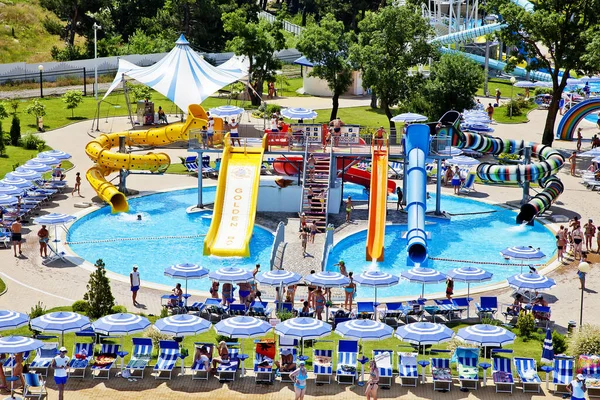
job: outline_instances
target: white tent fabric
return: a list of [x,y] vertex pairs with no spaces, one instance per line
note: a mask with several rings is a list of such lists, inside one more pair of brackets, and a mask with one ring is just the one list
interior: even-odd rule
[[245,56],[234,56],[232,57],[224,63],[218,66],[217,68],[224,71],[231,73],[235,75],[241,75],[240,79],[247,77],[250,65],[248,58]]
[[123,75],[133,70],[143,68],[136,65],[128,61],[123,59],[119,59],[118,66],[118,70],[114,80],[109,88],[105,94],[103,100],[116,88],[122,84],[123,79]]
[[170,99],[182,110],[186,110],[190,104],[198,104],[220,89],[234,82],[243,76],[243,72],[226,71],[213,66],[206,61],[191,48],[188,42],[182,34],[173,49],[162,59],[154,65],[147,67],[138,67],[124,60],[120,60],[118,73],[105,97],[122,82],[123,73],[127,79],[133,79],[152,88]]

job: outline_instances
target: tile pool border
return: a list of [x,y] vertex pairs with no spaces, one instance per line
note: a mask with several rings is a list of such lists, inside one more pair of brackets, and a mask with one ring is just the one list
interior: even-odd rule
[[[77,262],[72,262],[76,266],[93,273],[95,269],[95,265],[77,254],[66,242],[66,237],[67,233],[63,230],[60,235],[60,240],[64,243],[64,250],[67,255],[66,259],[77,259]],[[136,195],[128,197],[128,200],[147,196],[162,193],[192,189],[197,189],[197,186],[185,186],[144,192],[142,191]],[[96,204],[90,207],[73,214],[77,219],[67,225],[67,230],[82,217],[107,206]],[[151,289],[168,292],[172,290],[173,285],[168,285],[142,280],[141,287]],[[118,281],[130,285],[129,277],[106,269],[106,274],[109,279]],[[191,289],[187,293],[196,296],[203,296],[210,297],[210,292]],[[270,233],[274,234],[271,230],[260,224],[254,224]],[[212,187],[216,187],[216,183],[205,185],[203,183],[203,188]]]

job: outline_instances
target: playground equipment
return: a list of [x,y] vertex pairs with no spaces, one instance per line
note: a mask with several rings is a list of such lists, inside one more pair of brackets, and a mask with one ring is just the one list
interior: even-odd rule
[[213,215],[210,227],[204,242],[204,254],[225,257],[239,256],[244,257],[249,257],[249,243],[252,235],[255,219],[262,161],[267,144],[267,134],[263,137],[261,147],[232,147],[229,134],[224,137],[225,148],[221,164],[221,168],[218,180]]
[[600,111],[600,97],[595,98],[591,98],[583,101],[571,107],[560,120],[556,135],[557,139],[571,141],[573,138],[577,125],[589,114],[596,111]]
[[[190,130],[198,129],[207,124],[205,110],[199,105],[190,105],[188,109],[188,116],[186,121],[144,130],[136,130],[105,134],[100,135],[86,145],[86,154],[95,162],[94,166],[87,171],[86,178],[101,199],[110,205],[113,213],[128,211],[128,204],[125,194],[121,192],[110,182],[105,177],[115,172],[121,172],[122,184],[129,171],[133,170],[155,172],[163,172],[170,164],[170,157],[164,153],[157,153],[137,154],[125,152],[125,146],[148,146],[157,147],[180,141],[187,141]],[[118,146],[119,152],[111,151]]]
[[377,140],[383,141],[385,139],[375,139],[372,146],[372,154],[371,173],[369,197],[369,213],[366,252],[366,260],[370,261],[374,260],[383,261],[384,253],[384,243],[386,219],[387,207],[388,183],[388,151],[387,144],[376,151]]

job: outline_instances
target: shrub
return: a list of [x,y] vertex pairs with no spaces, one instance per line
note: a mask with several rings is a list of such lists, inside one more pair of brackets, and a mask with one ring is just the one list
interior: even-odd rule
[[67,45],[64,49],[60,49],[56,46],[51,47],[51,55],[54,61],[68,61],[84,59],[87,57],[85,51],[82,47],[74,45]]
[[65,104],[66,109],[70,109],[72,112],[72,117],[74,117],[74,109],[78,107],[82,103],[83,99],[82,93],[78,90],[68,90],[62,97],[62,99]]
[[83,300],[76,300],[72,305],[72,311],[75,312],[82,313],[86,313],[87,311],[87,302]]
[[473,344],[466,343],[460,339],[455,337],[456,338],[454,338],[447,342],[447,350],[450,351],[450,354],[453,354],[457,347],[470,347],[474,348],[479,346],[477,346]]
[[218,343],[222,341],[227,342],[237,342],[237,339],[235,338],[231,338],[227,336],[219,335],[218,334],[215,338],[215,341]]
[[34,116],[35,118],[35,125],[38,126],[38,122],[40,117],[42,117],[46,115],[46,106],[36,99],[30,104],[26,107],[25,111],[26,113]]
[[38,303],[32,307],[28,315],[29,315],[30,320],[36,318],[40,317],[46,313],[46,308],[41,301],[38,301]]
[[159,342],[162,340],[170,340],[172,339],[172,335],[161,333],[157,330],[153,328],[148,329],[144,331],[144,336],[151,339],[155,348],[158,349],[159,347]]
[[95,263],[96,270],[90,274],[90,278],[87,287],[87,291],[84,295],[84,299],[88,305],[88,317],[96,319],[111,313],[112,308],[115,304],[110,285],[110,281],[106,274],[105,265],[101,258]]
[[517,330],[519,331],[519,335],[525,340],[529,339],[536,330],[535,325],[535,320],[533,314],[525,311],[521,311],[518,318],[516,326]]
[[571,356],[577,358],[581,355],[592,354],[600,354],[600,326],[588,324],[584,324],[581,329],[575,332],[570,339],[568,349]]
[[12,145],[14,146],[18,146],[20,138],[21,138],[21,132],[20,121],[18,117],[17,116],[13,116],[10,132],[10,140]]
[[487,318],[482,318],[481,323],[482,324],[486,324],[494,326],[500,326],[502,325],[501,321],[493,318],[489,318],[485,317]]
[[152,92],[150,88],[148,86],[142,85],[131,85],[130,84],[129,89],[132,95],[136,102],[137,101],[146,99],[150,100],[152,96]]
[[536,89],[535,87],[534,94],[536,96],[542,94],[548,94],[552,95],[553,93],[553,89],[551,88],[537,87]]
[[292,312],[283,310],[276,312],[277,319],[278,318],[282,322],[287,320],[293,318],[293,316]]
[[4,139],[4,135],[2,132],[2,124],[0,120],[0,156],[4,155],[5,151],[6,148]]
[[47,15],[43,21],[42,19],[42,25],[47,32],[51,35],[55,35],[60,36],[64,33],[64,28],[62,24],[58,20],[49,18]]
[[127,310],[125,306],[119,305],[114,305],[111,309],[111,314],[123,313],[127,313]]
[[0,120],[1,120],[8,117],[8,113],[6,105],[4,102],[0,102]]
[[559,333],[555,330],[552,333],[552,338],[553,346],[555,354],[562,354],[566,352],[568,347],[567,344],[566,336]]
[[515,100],[510,100],[506,105],[505,113],[507,117],[512,115],[513,117],[522,115],[523,114],[522,105],[519,101]]
[[266,111],[267,116],[269,116],[275,113],[277,113],[281,111],[281,106],[277,104],[268,104],[265,111]]
[[31,132],[30,132],[28,133],[27,133],[21,138],[20,143],[23,148],[30,150],[38,150],[40,147],[41,144],[42,149],[46,146],[46,142],[42,139],[36,134]]
[[163,307],[161,310],[160,314],[160,318],[165,318],[169,316],[169,313],[167,308]]

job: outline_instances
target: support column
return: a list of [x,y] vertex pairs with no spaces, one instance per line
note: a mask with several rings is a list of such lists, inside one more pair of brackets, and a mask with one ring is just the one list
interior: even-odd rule
[[[525,204],[529,201],[530,195],[529,197],[530,182],[525,180],[522,182],[523,194],[521,202],[521,205]],[[524,156],[523,165],[526,165],[530,164],[531,160],[531,156],[532,148],[528,146],[524,148]]]
[[[119,172],[119,191],[124,194],[127,195],[126,180],[128,173],[127,169],[121,168]],[[119,151],[117,152],[124,154],[126,153],[126,139],[125,135],[120,135],[119,138]]]
[[203,203],[203,195],[202,191],[203,187],[203,179],[201,170],[202,170],[201,164],[202,156],[202,152],[198,152],[198,166],[199,164],[198,173],[198,181],[197,198],[198,196],[197,203],[197,208],[201,208],[200,209],[204,208]]
[[437,160],[437,169],[436,176],[437,174],[436,193],[436,206],[435,215],[441,215],[441,164],[441,160],[439,157]]
[[406,206],[407,192],[407,165],[408,167],[407,160],[405,150],[404,135],[402,139],[402,141],[403,157],[403,183],[402,181],[403,187],[403,197],[402,204]]

